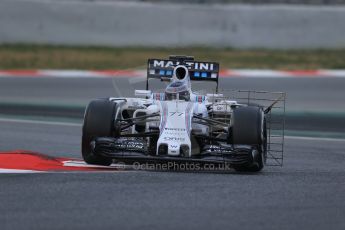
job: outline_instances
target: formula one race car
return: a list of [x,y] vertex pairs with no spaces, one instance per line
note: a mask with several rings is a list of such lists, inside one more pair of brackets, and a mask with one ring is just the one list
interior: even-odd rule
[[[223,94],[218,94],[218,86],[219,64],[214,62],[200,62],[189,56],[170,56],[169,60],[149,59],[146,84],[146,90],[135,90],[135,95],[139,98],[117,98],[97,99],[90,102],[85,112],[82,139],[82,157],[88,164],[109,165],[115,160],[128,163],[139,162],[147,162],[154,163],[167,162],[227,165],[238,171],[244,171],[253,172],[262,170],[265,164],[268,150],[267,139],[267,122],[266,116],[277,101],[273,101],[271,105],[266,107],[257,104],[243,103],[225,98]],[[191,88],[191,81],[214,81],[217,85],[217,92],[204,95],[195,94]],[[152,92],[149,88],[149,82],[152,78],[170,82],[164,92]]]

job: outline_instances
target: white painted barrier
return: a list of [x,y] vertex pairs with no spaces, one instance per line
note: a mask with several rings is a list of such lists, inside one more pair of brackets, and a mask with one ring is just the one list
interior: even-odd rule
[[290,49],[313,48],[345,48],[345,6],[304,6],[282,5],[215,5],[159,4],[128,2],[106,2],[70,1],[14,0],[0,0],[0,43],[38,43],[72,45],[138,46],[202,46],[248,48],[267,48]]

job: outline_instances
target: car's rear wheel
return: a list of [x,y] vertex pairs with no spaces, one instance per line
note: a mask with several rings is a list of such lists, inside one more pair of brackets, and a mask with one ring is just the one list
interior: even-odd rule
[[99,137],[109,137],[118,135],[115,126],[115,118],[117,110],[117,106],[115,102],[110,101],[107,99],[98,99],[90,102],[86,109],[84,117],[83,129],[82,134],[82,155],[85,162],[89,164],[102,165],[107,166],[112,163],[112,159],[97,155],[92,151],[91,142],[94,138]]
[[229,137],[231,143],[237,145],[248,145],[253,146],[252,154],[253,158],[253,162],[247,164],[241,165],[235,165],[234,168],[237,171],[255,172],[259,171],[263,169],[266,156],[266,148],[267,144],[266,133],[266,122],[262,108],[255,106],[248,106],[246,107],[239,107],[234,110],[232,115],[231,122],[231,134]]

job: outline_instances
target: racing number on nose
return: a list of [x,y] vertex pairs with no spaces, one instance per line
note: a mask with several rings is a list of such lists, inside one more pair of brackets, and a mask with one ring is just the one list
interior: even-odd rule
[[180,116],[184,114],[183,112],[170,112],[170,116]]

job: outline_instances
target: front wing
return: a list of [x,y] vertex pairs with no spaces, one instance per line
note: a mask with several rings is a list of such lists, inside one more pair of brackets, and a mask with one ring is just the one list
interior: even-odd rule
[[232,145],[223,146],[217,145],[209,145],[204,147],[200,153],[191,157],[190,157],[159,155],[150,155],[148,148],[145,141],[138,139],[117,138],[109,137],[100,137],[91,142],[91,143],[94,154],[110,158],[128,163],[133,163],[137,162],[142,163],[160,163],[167,162],[188,163],[211,164],[219,165],[222,164],[228,164],[232,166],[239,166],[251,164],[253,163],[259,153],[257,149],[253,146],[245,145],[240,145],[236,146]]

